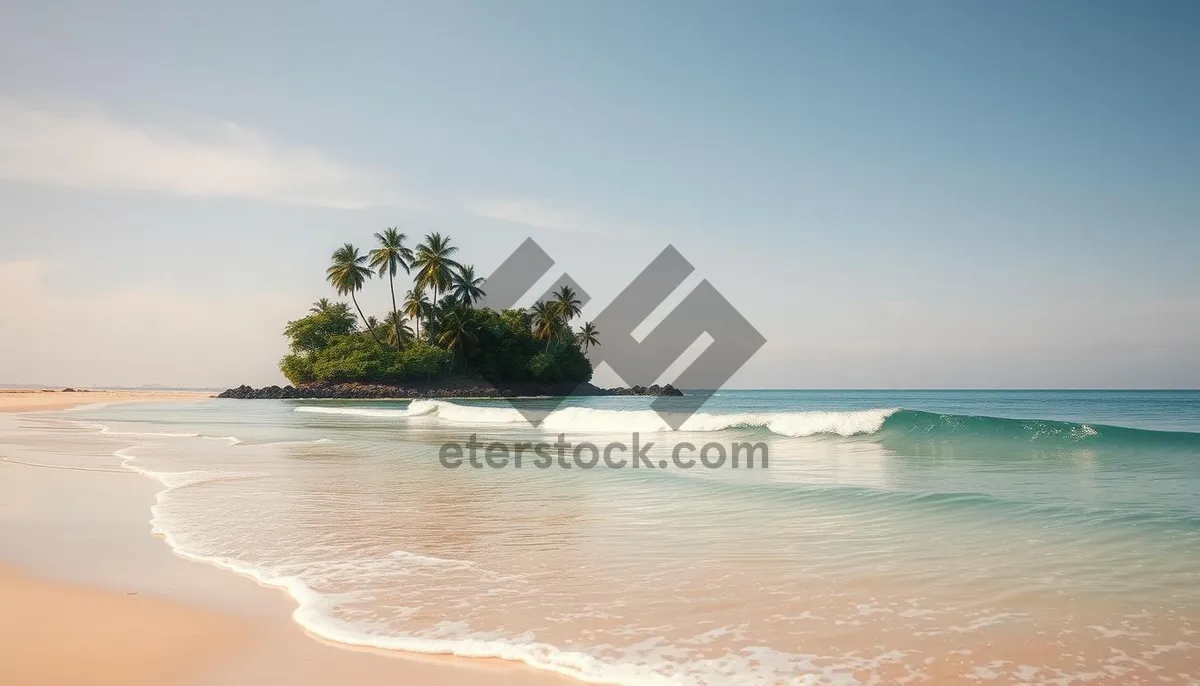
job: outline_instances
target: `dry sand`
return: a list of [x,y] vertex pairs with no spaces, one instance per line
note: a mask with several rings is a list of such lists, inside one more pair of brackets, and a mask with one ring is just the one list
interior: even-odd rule
[[58,389],[25,388],[17,389],[5,388],[0,390],[0,412],[25,412],[59,410],[90,403],[196,399],[212,397],[215,392],[157,390],[99,390],[77,389],[69,392]]
[[220,615],[149,596],[127,595],[68,584],[46,582],[21,576],[0,567],[0,670],[5,684],[38,685],[120,683],[129,686],[152,686],[183,682],[219,656],[236,653],[252,634],[248,625]]

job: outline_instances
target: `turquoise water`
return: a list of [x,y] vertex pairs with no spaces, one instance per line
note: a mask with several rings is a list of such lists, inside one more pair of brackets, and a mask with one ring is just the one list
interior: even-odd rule
[[[598,682],[628,684],[888,683],[905,680],[1089,683],[1200,679],[1200,392],[818,391],[721,391],[677,432],[670,432],[642,397],[569,399],[540,428],[532,428],[502,402],[239,401],[119,405],[68,412],[70,430],[126,440],[115,459],[164,483],[151,523],[178,552],[286,588],[298,600],[297,621],[329,639],[388,648],[509,658]],[[446,443],[564,440],[629,444],[635,431],[654,466],[582,469],[567,456],[568,467],[445,468],[437,458]],[[769,466],[681,469],[671,464],[671,448],[681,443],[764,443]]]

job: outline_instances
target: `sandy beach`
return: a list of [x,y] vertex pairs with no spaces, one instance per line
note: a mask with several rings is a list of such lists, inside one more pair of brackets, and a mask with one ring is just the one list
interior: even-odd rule
[[125,686],[166,686],[177,684],[220,686],[272,683],[325,685],[340,680],[356,684],[419,684],[470,685],[567,684],[575,683],[497,661],[472,661],[434,656],[394,656],[323,643],[304,634],[286,619],[285,607],[276,608],[282,615],[258,618],[208,610],[189,603],[131,591],[120,591],[36,578],[10,567],[0,567],[0,658],[7,683],[34,686],[78,686],[86,684],[121,684]]
[[142,390],[106,390],[74,389],[70,390],[41,388],[2,388],[0,392],[0,412],[30,412],[60,410],[87,404],[106,402],[125,402],[197,399],[212,397],[213,393],[200,391]]
[[0,568],[0,605],[5,609],[0,624],[0,653],[9,684],[68,684],[101,683],[106,680],[132,685],[181,683],[220,655],[234,653],[251,635],[247,624],[228,617],[151,596],[141,596],[132,591],[125,594],[66,583],[55,583],[24,576],[8,568]]
[[336,682],[360,684],[568,684],[577,682],[503,661],[386,653],[334,645],[309,636],[289,618],[295,605],[285,594],[230,572],[175,556],[166,544],[150,534],[146,519],[159,485],[132,472],[100,468],[84,470],[67,463],[80,458],[102,458],[112,447],[101,445],[94,456],[82,454],[78,444],[16,436],[20,413],[68,408],[87,403],[201,399],[208,394],[159,391],[101,391],[69,393],[34,390],[0,390],[0,476],[0,628],[1,682],[28,686],[107,684],[166,686],[177,684],[221,686],[270,683],[323,684]]
[[[929,402],[921,396],[857,392],[876,410],[806,412],[806,397],[837,407],[827,392],[770,393],[769,427],[794,433],[814,424],[842,429],[872,420],[870,440],[834,433],[808,439],[738,428],[771,444],[772,470],[711,472],[698,479],[601,473],[446,469],[433,456],[437,442],[462,439],[464,417],[485,428],[495,407],[443,403],[409,421],[400,404],[208,399],[201,394],[29,391],[0,394],[10,411],[0,413],[0,684],[235,686],[257,684],[425,684],[565,686],[575,683],[781,684],[786,683],[1137,683],[1196,682],[1195,519],[1188,513],[1166,527],[1142,520],[1113,522],[1095,502],[1140,499],[1155,519],[1186,506],[1186,491],[1162,480],[1125,490],[1144,458],[1127,458],[1128,444],[1156,450],[1167,470],[1179,461],[1191,469],[1197,439],[1165,431],[1129,431],[1098,425],[968,416],[980,400],[968,392],[956,414],[887,409]],[[559,416],[606,426],[643,417],[609,399],[585,398]],[[746,423],[766,392],[743,391],[714,398],[714,425]],[[1057,402],[1099,415],[1113,400],[1064,392]],[[963,501],[930,488],[971,489],[1014,497],[1015,483],[1028,501],[1020,503],[979,495]],[[1164,405],[1162,394],[1122,398],[1136,415]],[[1049,432],[1064,437],[1014,450],[1012,445]],[[963,422],[983,423],[982,433],[955,439]],[[1022,399],[1031,414],[1046,403],[1042,393]],[[1166,428],[1194,413],[1173,410],[1161,420]],[[953,456],[933,465],[921,456],[934,449]],[[1189,395],[1172,401],[1186,410],[1200,400]],[[1096,469],[1131,477],[1096,479]],[[697,443],[711,430],[680,434]],[[1048,512],[1043,503],[1076,498]],[[521,427],[510,438],[536,435]]]

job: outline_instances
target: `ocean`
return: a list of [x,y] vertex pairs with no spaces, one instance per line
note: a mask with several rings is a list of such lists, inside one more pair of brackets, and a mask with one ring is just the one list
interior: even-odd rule
[[[180,554],[285,589],[297,602],[294,619],[312,633],[336,642],[388,649],[510,659],[596,683],[673,686],[943,682],[1072,683],[1200,682],[1200,391],[721,391],[676,432],[649,409],[650,397],[570,398],[534,429],[503,401],[210,401],[119,404],[37,415],[22,420],[40,430],[121,439],[113,463],[163,484],[147,526]],[[647,459],[617,468],[590,459],[592,448],[535,463],[538,442],[630,446],[636,435]],[[464,448],[472,436],[508,461],[473,466]],[[767,453],[767,463],[731,465],[737,445]],[[707,443],[706,461],[683,469],[671,455],[684,442],[680,455],[695,457]],[[530,444],[520,468],[513,461],[516,444]]]

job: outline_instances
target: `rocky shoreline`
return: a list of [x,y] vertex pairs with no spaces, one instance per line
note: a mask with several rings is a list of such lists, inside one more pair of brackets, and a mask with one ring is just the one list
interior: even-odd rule
[[506,384],[500,387],[490,385],[481,381],[446,382],[400,386],[394,385],[355,383],[272,386],[255,389],[245,384],[219,393],[217,398],[250,399],[367,399],[460,398],[535,397],[544,396],[617,396],[628,395],[651,396],[680,396],[684,394],[670,384],[613,388],[602,388],[589,384],[552,384],[529,382]]

